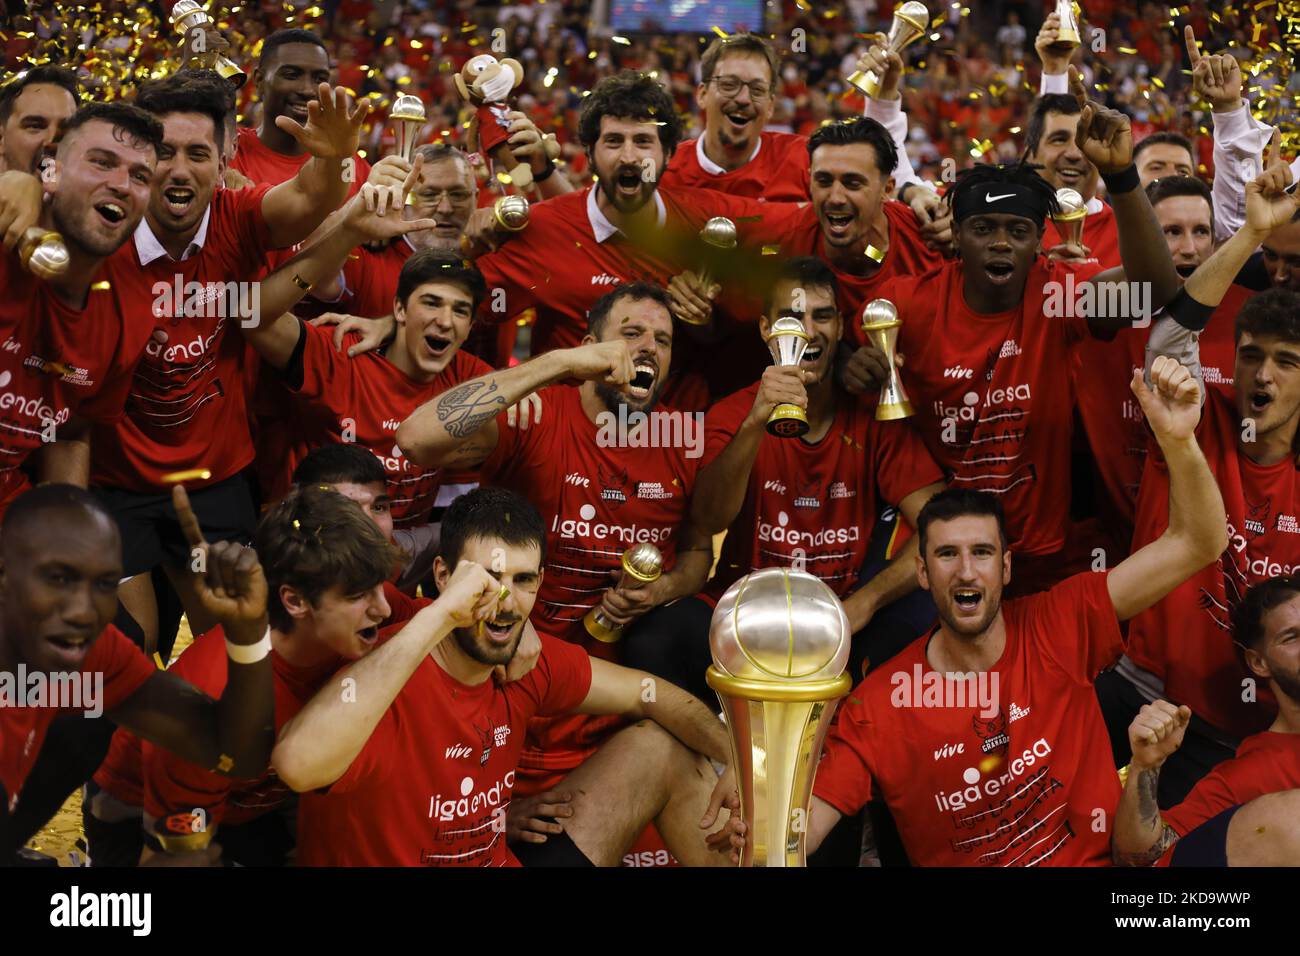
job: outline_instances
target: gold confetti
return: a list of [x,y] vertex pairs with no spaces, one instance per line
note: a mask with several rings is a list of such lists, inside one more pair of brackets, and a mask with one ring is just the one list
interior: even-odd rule
[[[174,472],[163,475],[161,480],[165,484],[170,484],[181,483],[193,480],[209,480],[212,474],[211,471],[205,468],[199,468]],[[294,525],[297,526],[296,520]]]
[[987,757],[982,760],[979,765],[980,772],[985,774],[989,773],[998,767],[1002,761],[1002,758],[994,754]]
[[106,291],[111,289],[111,283],[107,280],[103,280],[95,283],[91,286],[91,291]]
[[712,31],[716,33],[720,37],[725,39],[729,35],[718,26],[715,25],[711,27]]
[[611,37],[611,41],[624,45],[631,45],[631,40],[625,37],[615,35]]
[[867,257],[878,263],[883,261],[885,253],[872,245],[868,244],[865,249],[865,253]]
[[767,256],[770,255],[778,255],[780,252],[780,245],[764,245],[761,249],[761,255]]
[[1120,46],[1122,47],[1117,47],[1118,52],[1123,53],[1129,55],[1135,55],[1138,51],[1134,48],[1124,47]]
[[219,772],[228,773],[233,767],[233,760],[228,755],[222,754],[219,760],[216,768]]

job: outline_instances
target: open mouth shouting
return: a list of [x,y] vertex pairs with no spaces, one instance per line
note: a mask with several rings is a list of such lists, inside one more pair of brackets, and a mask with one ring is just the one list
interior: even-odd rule
[[958,587],[952,593],[954,607],[958,613],[964,616],[976,614],[980,609],[983,599],[982,591],[976,588]]
[[512,639],[520,618],[513,616],[505,616],[482,622],[481,634],[494,644],[500,646],[508,645]]
[[163,196],[168,212],[177,217],[183,216],[190,210],[195,198],[195,191],[188,187],[174,186],[163,189]]
[[441,335],[436,332],[429,332],[424,335],[424,343],[431,357],[435,359],[441,359],[448,356],[454,344],[453,339]]
[[1077,190],[1081,183],[1083,183],[1087,176],[1087,169],[1085,168],[1070,166],[1057,166],[1057,178],[1061,181],[1062,187],[1072,188]]
[[825,226],[829,236],[834,239],[844,239],[848,237],[857,217],[852,210],[825,210],[824,215]]
[[379,629],[378,625],[372,625],[358,631],[357,635],[363,645],[369,648],[373,648],[377,642],[379,637]]
[[745,132],[749,125],[756,117],[756,113],[747,108],[737,108],[723,112],[727,122],[727,126],[730,132],[738,134]]
[[823,355],[826,350],[825,343],[820,340],[815,340],[809,344],[803,353],[799,364],[801,368],[808,370],[814,370],[819,364]]
[[127,213],[126,209],[122,204],[115,201],[105,201],[95,205],[93,208],[103,222],[111,228],[116,226],[126,219]]
[[614,179],[615,193],[620,197],[631,199],[639,196],[644,185],[641,168],[637,166],[625,166],[620,169]]
[[657,376],[657,368],[651,363],[640,361],[634,365],[634,377],[627,387],[627,394],[634,399],[644,399],[650,395]]
[[1262,414],[1273,401],[1274,397],[1267,389],[1256,389],[1249,393],[1249,408],[1252,414],[1257,415]]
[[989,260],[985,267],[985,272],[990,282],[996,285],[1003,285],[1009,282],[1015,270],[1015,264],[1012,260],[999,258]]

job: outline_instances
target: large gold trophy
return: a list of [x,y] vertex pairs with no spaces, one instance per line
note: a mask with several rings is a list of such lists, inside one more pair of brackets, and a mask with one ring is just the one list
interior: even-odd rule
[[[389,120],[393,128],[395,137],[395,154],[410,164],[414,164],[416,151],[420,144],[420,135],[426,123],[426,112],[422,99],[409,93],[397,97],[389,113]],[[413,205],[413,190],[406,193],[405,205]]]
[[838,701],[850,691],[851,679],[844,671],[850,648],[851,633],[844,609],[833,591],[815,576],[784,568],[767,568],[736,581],[720,599],[712,619],[710,643],[714,663],[705,676],[721,701],[731,741],[732,755],[747,837],[740,865],[768,867],[805,866],[807,821],[817,762]]
[[[174,29],[184,37],[193,29],[210,25],[212,20],[198,0],[179,0],[172,8],[170,19]],[[247,76],[235,62],[223,55],[217,55],[215,63],[216,72],[239,89],[247,82]]]
[[896,420],[913,415],[913,409],[901,381],[895,362],[898,334],[902,323],[893,304],[886,299],[874,299],[864,307],[862,329],[877,349],[884,353],[889,377],[881,388],[875,416],[877,420]]
[[[621,559],[623,571],[630,579],[641,585],[651,583],[661,576],[663,565],[663,555],[656,546],[648,542],[641,542],[625,551]],[[599,604],[586,614],[583,621],[585,628],[590,635],[601,642],[610,644],[618,642],[623,637],[623,628],[608,621],[600,611]]]
[[1055,11],[1059,17],[1060,25],[1058,31],[1058,39],[1048,47],[1052,52],[1063,55],[1070,53],[1081,44],[1081,37],[1079,32],[1076,5],[1072,0],[1057,0]]
[[[791,316],[782,316],[773,322],[767,343],[771,355],[775,364],[781,366],[798,366],[809,342],[809,338],[800,320]],[[780,437],[800,437],[810,429],[805,410],[796,404],[782,403],[774,408],[766,424],[767,433]]]
[[[925,4],[916,0],[910,0],[896,7],[891,26],[886,39],[886,47],[895,52],[900,52],[912,43],[924,36],[930,20],[929,9]],[[855,71],[846,80],[868,98],[876,98],[880,92],[882,78],[870,71]]]
[[1060,211],[1051,217],[1056,225],[1063,240],[1081,246],[1084,227],[1087,214],[1086,205],[1080,193],[1070,188],[1060,188],[1055,193]]

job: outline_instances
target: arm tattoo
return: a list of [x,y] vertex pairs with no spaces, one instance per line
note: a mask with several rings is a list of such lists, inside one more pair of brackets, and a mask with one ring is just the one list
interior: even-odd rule
[[507,404],[496,383],[489,379],[472,381],[452,389],[438,399],[436,410],[438,419],[453,438],[464,439],[474,434],[488,421],[496,417]]
[[1114,863],[1123,866],[1148,866],[1155,862],[1178,841],[1179,836],[1161,817],[1157,801],[1157,790],[1160,771],[1156,768],[1139,771],[1137,786],[1139,820],[1151,831],[1159,827],[1160,831],[1155,841],[1144,851],[1132,853],[1114,853]]

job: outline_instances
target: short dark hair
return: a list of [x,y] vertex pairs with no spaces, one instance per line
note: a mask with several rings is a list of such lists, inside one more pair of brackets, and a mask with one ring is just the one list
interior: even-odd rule
[[311,31],[299,28],[277,30],[264,39],[258,61],[258,68],[264,68],[276,50],[285,45],[303,43],[318,46],[328,54],[328,49],[322,39],[318,35]]
[[579,137],[583,146],[589,150],[594,147],[600,136],[601,123],[603,116],[657,123],[660,142],[666,157],[674,151],[681,139],[682,127],[672,98],[655,79],[647,74],[632,70],[624,70],[600,80],[582,103],[579,124]]
[[1210,210],[1210,223],[1212,230],[1214,223],[1214,203],[1210,186],[1195,176],[1170,176],[1151,181],[1146,188],[1149,203],[1153,208],[1161,202],[1171,198],[1187,196],[1204,199]]
[[1183,149],[1188,153],[1194,167],[1195,164],[1195,154],[1190,140],[1178,133],[1166,130],[1152,133],[1136,143],[1133,152],[1133,161],[1137,162],[1142,152],[1151,146],[1164,144],[1176,146]]
[[1286,341],[1300,343],[1300,293],[1284,288],[1272,288],[1248,298],[1238,312],[1235,325],[1235,341],[1239,342],[1243,333],[1276,337]]
[[227,117],[236,106],[235,94],[230,84],[214,71],[182,71],[168,77],[143,83],[134,100],[135,105],[158,118],[177,113],[195,113],[209,117],[213,122],[216,147],[219,153],[224,149]]
[[49,64],[45,64],[20,73],[0,90],[0,125],[7,123],[17,99],[27,87],[39,84],[57,85],[63,88],[73,97],[74,106],[79,106],[81,101],[79,78],[74,70]]
[[473,538],[498,540],[510,546],[536,545],[539,549],[541,564],[546,560],[546,533],[544,523],[536,508],[518,493],[498,487],[479,487],[456,498],[443,513],[440,530],[439,555],[450,571],[454,570],[463,553],[466,542]]
[[34,487],[20,495],[7,510],[0,525],[0,543],[6,544],[32,526],[39,532],[47,523],[48,513],[55,511],[77,511],[102,516],[116,528],[116,523],[111,513],[97,496],[88,490],[65,483],[46,483]]
[[60,143],[67,140],[70,134],[90,122],[99,121],[108,123],[118,132],[130,139],[134,145],[150,145],[157,156],[163,142],[163,126],[154,116],[132,104],[118,101],[109,103],[93,102],[80,106],[75,113],[61,124],[58,139]]
[[777,83],[780,66],[778,57],[772,45],[765,37],[749,32],[740,32],[729,36],[715,38],[704,51],[700,60],[701,82],[706,84],[711,81],[718,61],[726,56],[738,54],[756,56],[765,59],[769,67],[772,86]]
[[816,130],[808,140],[807,145],[810,161],[817,149],[823,146],[838,146],[865,143],[873,147],[878,169],[885,177],[891,175],[898,166],[898,152],[890,134],[878,121],[867,117],[856,117],[844,120],[825,124]]
[[1052,112],[1067,115],[1080,115],[1081,109],[1075,96],[1071,94],[1044,94],[1035,100],[1031,110],[1026,133],[1026,150],[1032,154],[1037,153],[1045,128],[1047,115]]
[[765,291],[763,311],[765,315],[770,314],[773,304],[773,296],[778,285],[786,281],[794,281],[801,287],[815,287],[828,288],[832,294],[832,298],[838,300],[838,281],[834,272],[824,260],[815,256],[797,256],[784,260],[773,276]]
[[363,485],[375,483],[386,484],[387,476],[383,465],[375,454],[366,447],[354,443],[340,442],[320,446],[311,450],[297,465],[292,476],[293,483],[298,486],[346,483]]
[[670,296],[661,286],[640,280],[621,284],[601,297],[590,307],[587,317],[587,334],[599,339],[605,322],[615,305],[626,298],[633,301],[650,300],[660,303],[672,316],[672,305]]
[[923,557],[926,552],[926,543],[930,524],[936,521],[946,521],[966,516],[989,516],[996,520],[1003,549],[1008,545],[1003,507],[1000,498],[988,492],[970,489],[947,488],[931,497],[918,515],[917,524],[918,546]]
[[271,626],[284,633],[291,632],[294,622],[278,595],[281,585],[287,585],[302,593],[314,607],[326,591],[336,585],[347,595],[367,591],[388,580],[400,559],[398,551],[356,503],[336,492],[313,486],[296,488],[261,517],[255,536],[255,547],[268,584],[268,615]]
[[429,249],[413,253],[404,264],[399,274],[396,295],[398,301],[405,307],[412,293],[422,285],[431,282],[447,282],[457,284],[470,294],[473,302],[472,311],[476,312],[480,303],[486,295],[486,283],[481,273],[473,263],[451,250]]
[[1272,577],[1256,583],[1246,593],[1230,610],[1230,623],[1233,640],[1244,648],[1258,649],[1265,635],[1261,619],[1266,613],[1300,594],[1300,575],[1292,574]]

